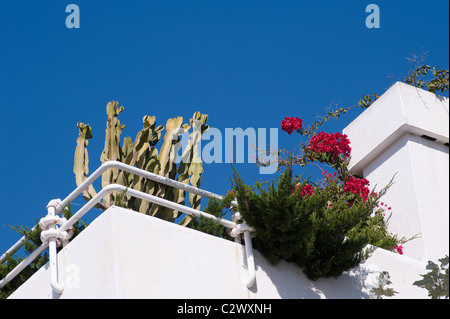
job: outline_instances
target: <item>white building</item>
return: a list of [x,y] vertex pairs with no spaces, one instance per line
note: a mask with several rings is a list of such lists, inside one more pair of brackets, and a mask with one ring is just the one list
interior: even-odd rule
[[389,228],[392,232],[409,238],[415,235],[419,237],[405,244],[404,255],[423,262],[434,261],[449,253],[449,99],[399,82],[397,82],[371,106],[343,130],[349,137],[352,144],[351,171],[368,179],[373,186],[385,187],[394,176],[394,184],[383,198],[392,208],[392,215]]
[[365,263],[336,279],[332,278],[309,281],[298,266],[283,261],[274,267],[255,250],[256,282],[250,289],[244,286],[249,274],[243,245],[222,239],[122,208],[112,207],[91,223],[89,227],[58,253],[58,268],[59,282],[65,287],[61,295],[53,293],[49,281],[49,266],[43,267],[18,289],[9,298],[255,298],[367,298],[380,271],[388,271],[397,294],[392,298],[427,298],[427,291],[411,284],[427,271],[425,267],[428,260],[436,261],[448,253],[449,231],[449,156],[449,99],[398,82],[344,130],[352,142],[351,170],[370,180],[371,185],[385,186],[395,174],[395,183],[385,197],[385,201],[394,209],[389,228],[400,236],[420,236],[404,246],[404,256],[378,248]]

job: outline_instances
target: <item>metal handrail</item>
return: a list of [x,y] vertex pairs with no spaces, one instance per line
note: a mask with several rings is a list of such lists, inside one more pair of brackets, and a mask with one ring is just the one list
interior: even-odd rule
[[[202,216],[206,218],[215,220],[227,228],[232,228],[232,235],[237,237],[243,232],[246,249],[247,264],[249,275],[246,285],[249,289],[253,284],[256,277],[255,265],[254,264],[250,231],[253,229],[244,223],[238,224],[229,220],[220,219],[210,214],[161,198],[117,184],[110,184],[105,187],[91,199],[58,229],[62,232],[66,231],[108,194],[115,191],[126,192],[126,194],[172,209],[176,210],[199,217]],[[152,173],[144,170],[115,161],[108,161],[103,164],[72,192],[63,200],[59,202],[60,209],[55,212],[59,212],[77,197],[98,178],[107,170],[111,168],[117,168],[130,173],[153,180],[153,181],[186,191],[206,198],[222,200],[222,196]],[[20,263],[0,281],[0,289],[10,281],[47,248],[48,244],[43,244]],[[7,254],[12,254],[22,247],[26,241],[25,235],[0,257],[0,264],[6,259]],[[62,288],[55,280],[56,276],[51,276],[51,284],[54,291],[58,293],[62,293]],[[50,260],[51,266],[56,264],[56,254],[50,254],[50,256],[55,255],[54,260]],[[231,205],[236,207],[237,203],[233,200]]]
[[[88,177],[60,203],[62,207],[66,207],[106,171],[111,168],[117,168],[139,176],[147,178],[156,182],[177,188],[207,198],[213,198],[218,200],[222,200],[222,196],[173,180],[138,168],[116,161],[109,161],[104,163]],[[23,236],[0,257],[0,263],[3,263],[6,259],[7,254],[13,254],[25,244],[26,240],[25,236]],[[233,201],[231,205],[236,207],[237,203]],[[32,230],[36,229],[37,225],[35,225]]]

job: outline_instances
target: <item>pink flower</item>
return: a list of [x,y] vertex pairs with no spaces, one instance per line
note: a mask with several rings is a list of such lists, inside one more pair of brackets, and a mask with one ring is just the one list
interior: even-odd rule
[[400,245],[395,245],[393,248],[393,250],[396,250],[401,256],[403,253],[403,247]]
[[300,195],[304,198],[306,198],[310,196],[311,195],[313,195],[314,191],[315,190],[313,186],[309,184],[305,184],[304,186],[299,185],[293,190],[293,194],[294,193],[298,191]]
[[369,185],[369,181],[367,179],[361,178],[362,179],[352,176],[345,183],[343,191],[352,193],[363,199],[364,203],[366,201],[370,192],[367,186]]
[[313,153],[327,153],[332,155],[339,156],[349,157],[351,152],[350,142],[347,137],[347,135],[343,135],[337,132],[335,133],[329,133],[321,132],[314,136],[310,139],[308,149]]
[[306,184],[301,190],[300,195],[301,193],[301,196],[305,198],[311,195],[313,195],[314,191],[314,187],[308,184]]
[[297,118],[291,117],[285,117],[283,121],[281,122],[281,126],[282,130],[288,132],[286,133],[290,134],[294,131],[296,131],[302,127],[302,121],[300,118],[296,117]]

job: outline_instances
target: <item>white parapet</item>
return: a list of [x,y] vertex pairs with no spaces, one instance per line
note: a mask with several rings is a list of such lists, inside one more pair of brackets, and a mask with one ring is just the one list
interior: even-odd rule
[[449,252],[449,99],[411,86],[401,82],[397,82],[365,111],[342,131],[349,136],[351,142],[352,152],[350,163],[350,171],[368,179],[372,187],[377,185],[377,190],[386,185],[395,174],[394,184],[382,199],[391,209],[392,215],[389,221],[389,229],[393,232],[405,237],[419,236],[403,246],[405,255],[421,261],[436,260]]
[[271,265],[256,249],[254,253],[256,268],[256,282],[249,290],[245,285],[248,277],[244,247],[240,244],[213,236],[123,208],[111,207],[96,219],[77,237],[58,253],[59,281],[64,289],[61,295],[55,295],[50,286],[48,265],[42,268],[12,294],[10,298],[149,298],[211,299],[308,298],[367,298],[381,271],[388,271],[394,284],[392,287],[399,293],[394,298],[428,298],[426,290],[413,285],[414,281],[421,279],[420,274],[426,273],[425,264],[410,258],[379,249],[363,264],[337,278],[327,278],[311,281],[303,274],[302,269],[293,264],[282,261],[276,265]]

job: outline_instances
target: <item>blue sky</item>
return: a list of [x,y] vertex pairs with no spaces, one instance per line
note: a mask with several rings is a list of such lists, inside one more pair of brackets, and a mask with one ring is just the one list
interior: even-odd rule
[[[155,115],[159,124],[165,124],[168,117],[183,116],[187,121],[196,110],[209,115],[209,125],[224,132],[225,128],[278,128],[284,116],[297,116],[310,124],[331,105],[337,103],[343,107],[356,104],[363,94],[376,92],[380,95],[396,81],[404,79],[410,68],[407,58],[413,53],[429,52],[424,63],[448,69],[449,55],[449,2],[445,0],[358,1],[354,0],[323,1],[213,0],[155,1],[45,0],[41,1],[5,0],[0,2],[0,102],[2,137],[0,152],[0,251],[7,250],[20,236],[4,224],[33,226],[36,219],[46,215],[46,205],[52,198],[65,198],[76,186],[73,171],[73,159],[78,132],[77,121],[92,125],[94,137],[88,146],[91,172],[98,167],[103,147],[107,101],[115,100],[125,107],[119,118],[126,127],[121,135],[134,137],[141,128],[143,115]],[[203,167],[202,188],[221,194],[230,189],[231,164],[212,163]],[[66,16],[65,7],[71,3],[78,4],[80,11],[80,29],[68,29],[65,24]],[[380,7],[380,29],[368,29],[365,24],[367,14],[364,9],[372,2]],[[327,131],[342,131],[362,110],[356,109],[344,117],[323,127]],[[237,168],[249,182],[271,176],[258,176],[258,168],[253,164],[238,164]],[[288,135],[279,130],[279,147],[292,148],[301,141],[299,134]],[[73,203],[75,211],[85,202],[81,197]]]

